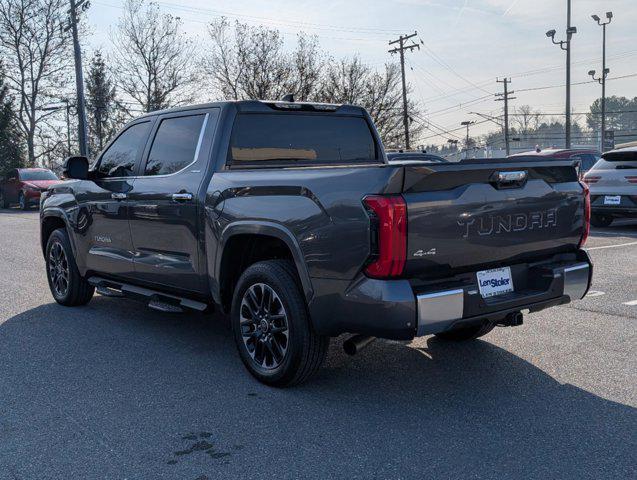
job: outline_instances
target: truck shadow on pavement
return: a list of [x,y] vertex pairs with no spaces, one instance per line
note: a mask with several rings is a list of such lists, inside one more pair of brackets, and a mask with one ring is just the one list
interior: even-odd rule
[[352,359],[340,352],[340,341],[334,341],[325,367],[310,383],[283,391],[262,386],[248,375],[238,358],[227,322],[218,316],[157,314],[134,302],[96,297],[87,307],[70,309],[49,303],[19,314],[0,325],[0,460],[16,478],[337,478],[627,478],[634,474],[637,431],[637,409],[559,382],[527,361],[486,341],[449,345],[430,338],[422,349],[395,342],[376,342]]

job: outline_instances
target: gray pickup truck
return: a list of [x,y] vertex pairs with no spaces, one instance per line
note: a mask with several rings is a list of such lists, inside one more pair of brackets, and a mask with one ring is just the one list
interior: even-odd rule
[[94,293],[143,299],[152,309],[171,312],[217,308],[229,313],[239,354],[247,369],[260,381],[281,387],[305,381],[323,363],[330,337],[353,334],[345,343],[346,351],[353,353],[376,337],[404,340],[431,334],[453,341],[478,338],[497,326],[521,325],[523,314],[583,298],[591,282],[592,265],[582,246],[588,234],[590,211],[587,187],[580,183],[571,161],[534,161],[490,160],[452,163],[387,160],[378,134],[366,110],[355,106],[287,102],[243,101],[215,103],[155,112],[130,121],[90,165],[86,157],[69,157],[64,168],[67,181],[53,186],[41,198],[41,244],[51,291],[57,303],[70,306],[87,304]]

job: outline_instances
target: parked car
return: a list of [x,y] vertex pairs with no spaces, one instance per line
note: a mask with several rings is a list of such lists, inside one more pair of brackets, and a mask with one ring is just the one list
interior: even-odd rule
[[58,303],[69,306],[85,305],[97,290],[101,295],[139,297],[155,310],[170,312],[216,308],[229,314],[240,358],[251,374],[269,385],[284,386],[304,381],[319,368],[326,355],[329,339],[344,333],[354,334],[344,344],[347,352],[354,353],[377,337],[402,340],[432,334],[450,342],[481,337],[497,326],[521,325],[523,311],[533,312],[583,298],[590,284],[592,268],[588,255],[582,248],[588,233],[588,200],[586,184],[580,184],[571,162],[541,159],[522,163],[510,160],[415,164],[409,161],[388,163],[381,140],[367,111],[356,106],[282,102],[241,101],[216,103],[149,113],[127,124],[98,157],[91,170],[85,157],[68,158],[64,177],[75,179],[50,188],[41,204],[41,241],[51,293]]
[[423,163],[421,162],[430,163],[448,163],[448,160],[442,157],[432,154],[430,154],[425,151],[390,151],[386,152],[388,163],[401,162]]
[[16,203],[24,210],[28,209],[30,206],[39,204],[40,196],[42,192],[52,185],[59,182],[59,178],[51,170],[42,168],[21,168],[11,170],[0,183],[0,206],[8,209],[10,205]]
[[572,148],[574,149],[565,149],[547,148],[549,149],[533,150],[527,152],[523,152],[511,155],[509,158],[520,159],[523,157],[537,157],[559,159],[561,160],[570,159],[574,160],[578,162],[577,168],[581,179],[585,173],[590,170],[597,161],[601,158],[601,154],[598,150],[592,149]]
[[637,218],[637,147],[628,147],[603,153],[602,157],[584,177],[584,181],[588,184],[590,189],[592,214],[591,223],[597,227],[609,227],[615,218]]

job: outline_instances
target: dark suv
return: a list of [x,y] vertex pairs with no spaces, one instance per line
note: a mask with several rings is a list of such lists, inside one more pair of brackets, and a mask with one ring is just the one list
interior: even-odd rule
[[73,179],[50,188],[41,204],[41,241],[51,291],[56,301],[69,307],[88,303],[96,289],[102,296],[134,296],[158,311],[207,310],[214,306],[229,313],[240,358],[258,380],[280,386],[302,382],[318,369],[326,354],[329,338],[345,333],[355,334],[344,345],[352,354],[377,337],[406,340],[431,333],[450,341],[478,338],[497,326],[520,325],[523,311],[532,312],[582,298],[588,289],[592,268],[582,247],[588,233],[589,206],[586,186],[579,183],[572,162],[538,160],[521,163],[505,159],[456,163],[423,160],[387,161],[381,141],[366,110],[356,106],[282,102],[241,101],[216,103],[151,113],[132,121],[112,140],[89,169],[86,157],[71,157],[66,162],[65,176]]

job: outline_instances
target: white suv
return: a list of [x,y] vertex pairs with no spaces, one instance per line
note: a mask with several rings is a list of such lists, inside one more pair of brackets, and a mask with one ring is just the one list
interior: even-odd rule
[[590,188],[592,213],[591,224],[596,227],[602,227],[609,226],[615,218],[624,217],[637,218],[637,147],[631,147],[611,151],[604,153],[599,161],[584,175],[584,180]]

